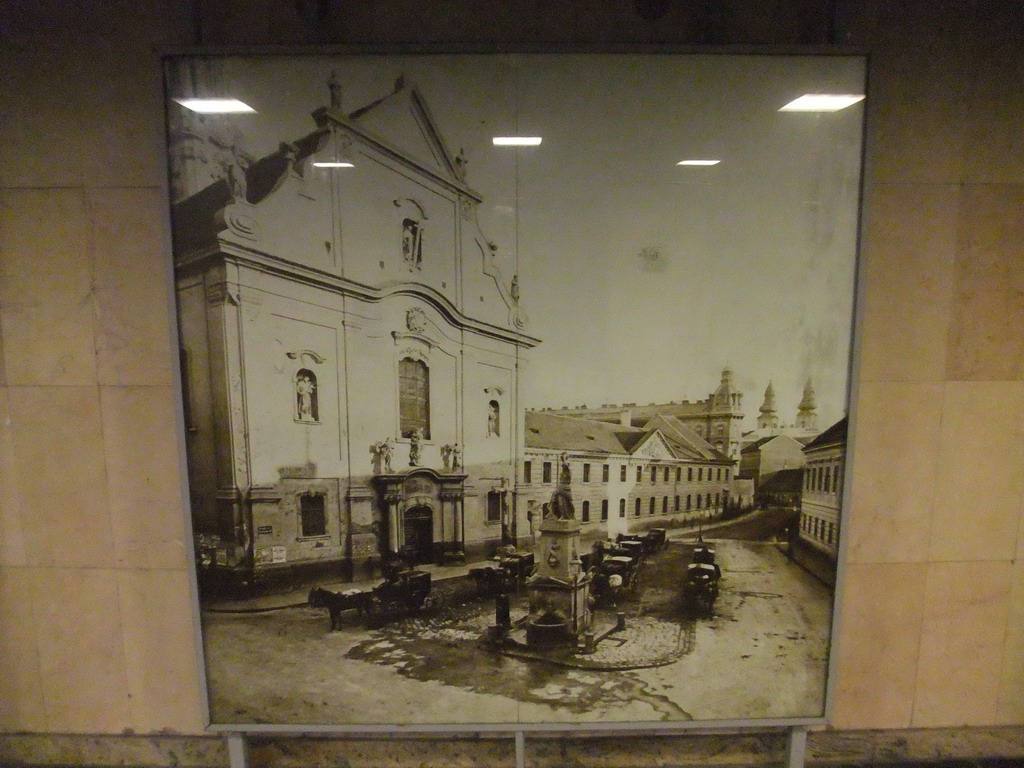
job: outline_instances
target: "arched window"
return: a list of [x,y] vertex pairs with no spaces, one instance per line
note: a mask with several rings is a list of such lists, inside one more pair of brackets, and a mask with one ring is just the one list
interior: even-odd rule
[[315,422],[319,421],[317,382],[316,376],[311,370],[303,368],[297,371],[294,382],[295,400],[295,418],[300,421]]
[[688,494],[686,498],[686,509],[687,511],[691,510],[692,506],[692,495]]
[[500,436],[500,406],[497,400],[490,400],[488,406],[487,436]]
[[662,502],[662,514],[667,514],[668,510],[668,497],[664,495]]
[[649,506],[649,514],[651,515],[655,514],[656,499],[651,496]]
[[582,502],[581,521],[584,522],[589,522],[590,518],[590,502],[586,500]]
[[414,431],[419,429],[423,439],[430,439],[429,369],[423,361],[404,358],[399,364],[400,430],[402,437],[410,438]]
[[624,499],[620,499],[619,506],[619,517],[624,519],[626,512],[626,500]]
[[696,509],[699,509],[698,510],[702,508],[702,495],[700,494],[696,494]]
[[601,521],[608,521],[608,512],[609,504],[607,499],[603,499],[601,503]]
[[635,502],[635,516],[640,516],[641,512],[641,499],[636,497]]

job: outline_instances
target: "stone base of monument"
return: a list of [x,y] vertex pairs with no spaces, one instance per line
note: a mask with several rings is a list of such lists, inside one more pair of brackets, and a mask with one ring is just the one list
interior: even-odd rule
[[591,626],[592,616],[588,602],[590,582],[590,576],[582,574],[570,582],[539,575],[527,582],[530,610],[525,624],[527,646],[534,649],[568,648],[575,649]]

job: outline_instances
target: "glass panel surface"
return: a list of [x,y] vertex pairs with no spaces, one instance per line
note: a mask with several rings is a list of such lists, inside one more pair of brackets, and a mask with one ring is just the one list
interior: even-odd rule
[[[170,185],[192,519],[210,711],[213,724],[346,728],[396,725],[460,729],[552,726],[677,728],[726,722],[819,722],[825,715],[834,595],[841,540],[864,102],[831,112],[779,111],[803,94],[863,94],[866,63],[858,56],[638,54],[179,56],[165,58]],[[223,114],[194,111],[179,101],[191,98],[238,98],[254,111]]]

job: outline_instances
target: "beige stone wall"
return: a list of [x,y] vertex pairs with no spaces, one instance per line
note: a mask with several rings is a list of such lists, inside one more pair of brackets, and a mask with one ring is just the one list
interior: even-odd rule
[[[167,0],[69,3],[45,0],[8,5],[0,29],[0,672],[0,728],[9,731],[104,733],[173,731],[198,734],[202,720],[182,521],[181,450],[176,431],[160,82],[154,47],[195,43],[188,4]],[[834,719],[839,729],[1024,724],[1024,543],[1020,529],[1024,491],[1024,197],[1022,16],[1013,2],[841,1],[843,38],[872,52],[866,177],[862,346],[852,463],[852,501]],[[697,41],[683,13],[656,25],[638,21],[630,1],[436,3],[328,2],[330,34],[343,41]],[[200,4],[207,42],[254,44],[316,40],[294,9],[316,3],[238,1]],[[798,40],[800,14],[819,4],[773,3],[778,19],[739,12],[740,2],[723,3],[741,40]]]

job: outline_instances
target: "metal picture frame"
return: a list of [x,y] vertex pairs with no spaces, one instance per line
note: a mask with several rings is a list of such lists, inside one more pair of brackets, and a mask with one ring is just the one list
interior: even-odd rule
[[[802,93],[864,95],[867,61],[860,53],[711,52],[674,50],[473,52],[343,49],[276,53],[189,51],[164,55],[170,209],[195,614],[209,728],[229,732],[600,732],[826,724],[830,706],[849,476],[864,102],[833,112],[780,110]],[[187,99],[230,98],[251,111],[207,112]]]

